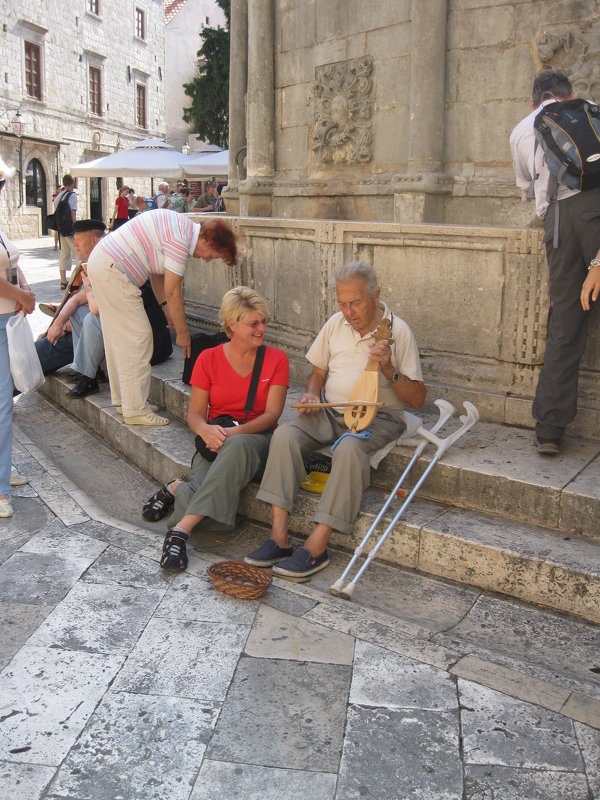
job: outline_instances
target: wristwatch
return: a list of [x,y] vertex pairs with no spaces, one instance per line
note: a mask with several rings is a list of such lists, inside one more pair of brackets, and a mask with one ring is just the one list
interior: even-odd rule
[[592,269],[594,267],[600,267],[600,259],[596,258],[595,258],[593,259],[592,259],[588,267],[588,271]]
[[388,383],[392,384],[398,381],[399,379],[399,374],[396,370],[392,377],[390,378],[385,377],[388,382]]

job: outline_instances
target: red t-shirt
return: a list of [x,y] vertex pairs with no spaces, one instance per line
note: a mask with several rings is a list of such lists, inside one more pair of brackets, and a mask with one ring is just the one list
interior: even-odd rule
[[129,202],[128,198],[119,195],[116,199],[117,211],[117,219],[128,219]]
[[[239,420],[243,420],[245,415],[244,409],[251,380],[251,373],[244,378],[240,377],[230,365],[223,351],[222,345],[202,351],[195,364],[190,381],[191,385],[209,392],[209,421],[223,414],[228,414]],[[270,385],[289,386],[289,365],[287,356],[283,351],[267,346],[253,408],[248,417],[248,422],[264,413]]]

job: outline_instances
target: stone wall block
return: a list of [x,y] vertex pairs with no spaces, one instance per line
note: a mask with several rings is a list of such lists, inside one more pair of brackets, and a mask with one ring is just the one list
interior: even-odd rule
[[281,97],[280,124],[282,128],[294,127],[308,124],[311,116],[311,97],[313,82],[309,83],[304,83],[286,87],[276,94]]
[[410,22],[405,21],[399,24],[386,27],[375,30],[367,31],[367,52],[376,54],[380,60],[384,55],[393,58],[403,56],[410,56],[412,43]]
[[[447,55],[449,66],[453,59],[457,59],[456,71],[451,65],[446,75],[456,74],[456,100],[460,102],[479,104],[483,102],[492,105],[492,101],[501,101],[531,96],[531,89],[536,70],[531,57],[531,47],[528,43],[511,46],[501,45],[473,49],[449,50]],[[478,120],[476,116],[471,119],[471,125],[483,127],[487,120]],[[493,133],[493,127],[488,124],[486,129],[489,134]],[[525,107],[522,117],[528,111]]]
[[276,26],[281,42],[281,48],[283,52],[312,46],[316,41],[315,0],[306,0],[303,4],[286,9],[280,15],[276,15]]
[[[274,57],[274,71],[275,89],[288,86],[293,86],[297,83],[303,83],[314,80],[313,50],[310,48],[306,49],[297,49],[282,53],[276,53]],[[342,51],[345,53],[345,44]]]
[[384,28],[404,22],[410,19],[411,2],[407,0],[395,0],[395,2],[371,3],[366,14],[364,2],[360,0],[316,0],[316,19],[317,41],[323,42],[327,40],[351,35],[369,30]]
[[304,126],[299,126],[276,131],[276,161],[275,166],[276,170],[284,173],[289,170],[305,171],[309,159],[308,150],[308,129]]
[[514,29],[514,19],[515,11],[511,5],[497,7],[492,14],[488,8],[472,9],[466,12],[450,12],[448,19],[448,38],[447,45],[448,49],[463,48],[473,49],[487,46],[508,43],[512,40]]
[[544,30],[552,30],[562,26],[571,31],[585,28],[590,22],[597,20],[598,10],[597,3],[591,0],[545,0],[541,2],[522,3],[515,6],[515,36],[518,41],[532,42],[535,34]]

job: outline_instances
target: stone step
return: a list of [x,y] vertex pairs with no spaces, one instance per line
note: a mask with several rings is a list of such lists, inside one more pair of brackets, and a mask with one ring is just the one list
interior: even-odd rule
[[[600,542],[525,522],[510,521],[497,515],[417,497],[381,548],[380,557],[388,561],[483,589],[496,591],[595,621],[600,621]],[[174,476],[187,474],[194,449],[193,439],[181,417],[184,391],[167,380],[161,382],[160,389],[169,409],[170,425],[162,428],[127,427],[111,405],[106,383],[101,392],[82,400],[70,399],[66,393],[71,384],[59,372],[48,379],[44,388],[46,394],[100,435],[104,440],[157,480],[163,482]],[[373,486],[365,495],[352,535],[332,534],[332,545],[353,549],[359,544],[385,500],[387,493],[381,486]],[[291,531],[308,534],[318,497],[302,490],[290,519]],[[248,518],[265,524],[269,523],[269,507],[255,500],[257,485],[251,484],[242,494],[239,511]],[[180,404],[179,414],[171,410],[175,402]],[[399,508],[398,501],[393,501],[393,514]]]
[[[537,524],[600,540],[600,441],[565,437],[560,457],[540,457],[533,447],[533,431],[489,422],[480,421],[448,451],[427,479],[420,491],[421,496],[462,508],[498,514],[515,520]],[[181,382],[181,361],[174,358],[153,370],[152,398],[178,418],[185,422],[190,388]],[[389,491],[396,483],[413,454],[414,446],[395,447],[372,474],[372,483]],[[435,455],[433,446],[427,448],[406,485],[411,488]],[[303,392],[301,386],[291,386],[282,422],[296,413],[290,406]],[[428,428],[437,418],[437,411],[418,411]],[[459,425],[457,417],[464,409],[458,407],[455,419],[442,433],[447,435]]]

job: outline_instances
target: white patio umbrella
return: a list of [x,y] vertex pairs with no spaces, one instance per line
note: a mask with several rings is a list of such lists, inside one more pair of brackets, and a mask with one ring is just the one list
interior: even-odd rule
[[212,153],[203,153],[196,155],[190,155],[182,164],[182,168],[185,175],[189,178],[198,177],[227,176],[228,172],[228,150],[221,150],[223,151]]
[[178,178],[183,177],[182,164],[189,158],[162,140],[156,139],[147,139],[138,143],[131,149],[116,152],[100,158],[74,166],[70,171],[74,176],[81,177],[117,177],[115,176]]

